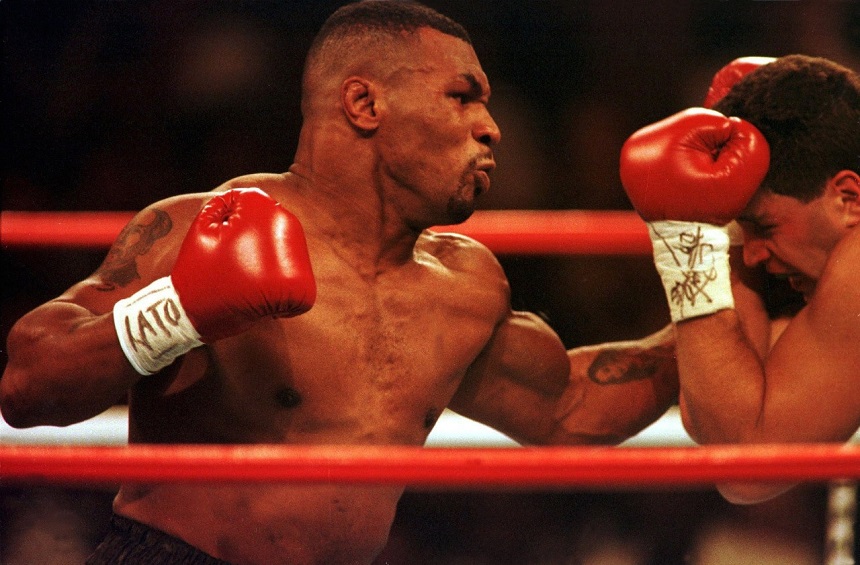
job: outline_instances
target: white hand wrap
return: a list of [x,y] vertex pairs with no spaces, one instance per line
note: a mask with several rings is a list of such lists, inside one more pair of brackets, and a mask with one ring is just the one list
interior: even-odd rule
[[663,282],[670,308],[672,321],[676,322],[713,313],[720,310],[734,308],[734,301],[731,289],[729,259],[729,235],[726,228],[702,223],[675,221],[658,221],[648,223],[653,248],[655,264]]
[[190,350],[203,344],[198,333],[191,324],[180,302],[170,277],[164,277],[155,281],[131,296],[116,303],[113,310],[115,328],[123,351],[131,364],[137,372],[143,375],[150,375],[172,363],[174,359]]

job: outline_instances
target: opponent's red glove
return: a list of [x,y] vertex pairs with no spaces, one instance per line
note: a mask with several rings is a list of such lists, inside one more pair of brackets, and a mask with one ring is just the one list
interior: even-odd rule
[[711,108],[730,91],[733,86],[745,76],[756,69],[775,60],[774,58],[770,57],[749,56],[736,59],[731,62],[718,71],[714,76],[703,104],[704,108]]
[[310,309],[315,300],[316,290],[304,233],[297,218],[259,189],[234,189],[217,196],[206,204],[192,223],[180,249],[171,275],[157,280],[134,295],[117,303],[114,308],[114,319],[121,345],[128,359],[140,374],[153,374],[193,347],[244,332],[259,320],[268,317],[287,317],[301,314]]
[[664,282],[674,321],[711,313],[734,305],[730,287],[728,258],[729,238],[725,225],[740,213],[761,184],[769,166],[769,148],[762,134],[752,125],[738,118],[729,118],[717,112],[701,108],[691,108],[637,131],[625,143],[621,151],[620,173],[623,186],[637,211],[648,224],[654,247],[655,262]]
[[769,164],[769,148],[763,136],[752,124],[738,118],[728,118],[718,112],[701,108],[690,108],[637,131],[623,144],[620,162],[621,181],[632,203],[644,220],[687,220],[721,225],[733,220],[745,206],[764,178]]

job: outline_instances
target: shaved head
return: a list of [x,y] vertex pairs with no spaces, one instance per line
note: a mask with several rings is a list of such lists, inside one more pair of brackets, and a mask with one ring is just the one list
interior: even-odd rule
[[405,61],[404,50],[414,46],[419,39],[416,31],[422,28],[431,28],[459,39],[471,45],[470,37],[462,26],[449,18],[419,3],[406,0],[364,0],[343,6],[328,18],[313,41],[306,60],[303,80],[302,109],[306,117],[317,102],[317,94],[339,85],[341,80],[350,74],[369,74],[377,77],[397,71],[396,61],[401,64]]

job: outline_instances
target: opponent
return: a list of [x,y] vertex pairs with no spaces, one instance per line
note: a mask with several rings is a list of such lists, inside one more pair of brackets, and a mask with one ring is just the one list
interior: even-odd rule
[[[148,206],[124,229],[97,273],[20,319],[9,336],[9,362],[0,384],[3,415],[12,426],[64,425],[96,415],[128,393],[130,442],[144,443],[422,444],[446,405],[526,443],[616,443],[638,432],[677,401],[677,377],[670,328],[638,341],[566,350],[557,335],[536,315],[511,310],[509,285],[496,258],[481,244],[459,235],[433,233],[426,228],[465,221],[488,188],[500,131],[487,109],[491,89],[464,29],[455,22],[420,5],[401,1],[374,1],[346,5],[328,18],[309,51],[303,82],[303,125],[294,162],[285,174],[258,174],[234,179],[210,193],[179,196]],[[402,488],[341,485],[280,485],[125,484],[116,498],[114,528],[89,563],[224,563],[274,565],[370,563],[385,544]],[[605,363],[622,372],[609,383],[599,379]]]
[[[626,142],[621,158],[621,178],[633,204],[651,228],[656,266],[663,279],[675,327],[681,389],[680,401],[685,427],[701,443],[844,442],[860,427],[860,286],[856,277],[860,258],[860,91],[860,79],[855,72],[824,59],[795,55],[778,58],[751,71],[709,110],[693,108],[637,132]],[[801,310],[782,327],[771,324],[752,273],[757,268],[787,279],[806,301]],[[725,485],[720,488],[729,501],[759,502],[787,490],[791,485]],[[735,218],[743,229],[743,263],[729,267],[730,236],[724,226]]]

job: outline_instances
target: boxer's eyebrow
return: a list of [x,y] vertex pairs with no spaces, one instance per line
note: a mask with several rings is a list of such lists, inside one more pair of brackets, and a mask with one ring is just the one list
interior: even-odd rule
[[758,232],[768,232],[775,227],[775,220],[769,219],[766,215],[742,214],[735,219],[740,223],[747,224],[749,228]]
[[469,84],[470,94],[477,98],[481,98],[483,96],[490,97],[490,90],[489,85],[482,83],[473,73],[469,72],[458,75]]

